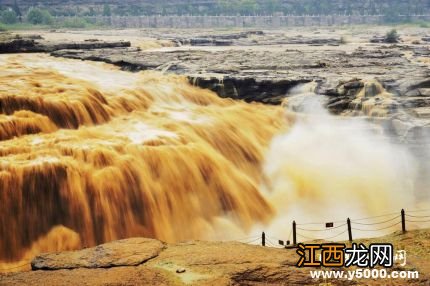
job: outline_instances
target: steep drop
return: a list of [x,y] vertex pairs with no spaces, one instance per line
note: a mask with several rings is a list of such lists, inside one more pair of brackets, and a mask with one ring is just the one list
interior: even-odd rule
[[41,55],[2,56],[0,67],[0,209],[0,261],[11,262],[27,258],[41,251],[55,251],[79,248],[117,239],[135,236],[154,237],[168,242],[186,239],[208,239],[216,234],[218,228],[246,231],[256,222],[268,222],[275,212],[259,191],[263,154],[274,134],[279,131],[284,121],[281,107],[247,104],[219,98],[213,93],[189,85],[184,78],[153,73],[133,74],[122,72],[107,65],[55,59]]

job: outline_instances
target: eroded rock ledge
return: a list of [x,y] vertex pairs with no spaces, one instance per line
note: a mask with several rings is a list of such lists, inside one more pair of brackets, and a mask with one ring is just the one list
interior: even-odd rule
[[130,47],[130,42],[126,41],[101,41],[97,39],[77,42],[63,42],[47,41],[38,35],[32,35],[22,36],[5,33],[0,33],[0,53],[18,53],[41,52],[51,52],[66,49],[82,49],[80,50],[92,49]]
[[[141,51],[135,48],[125,48],[90,50],[61,50],[53,52],[53,56],[85,60],[100,61],[116,65],[128,71],[155,70],[183,75],[187,76],[192,84],[215,91],[220,96],[279,105],[292,88],[300,84],[314,81],[318,82],[317,93],[330,98],[329,108],[336,113],[341,112],[348,108],[348,104],[343,104],[347,99],[355,96],[353,87],[343,85],[352,81],[371,79],[376,79],[390,92],[396,95],[408,97],[418,93],[425,96],[426,92],[422,93],[416,89],[428,88],[427,80],[429,75],[428,68],[414,61],[414,57],[430,56],[429,48],[420,48],[405,46],[372,45],[368,47],[359,47],[352,51],[345,51],[341,49],[334,49],[328,46],[321,50],[311,47],[303,50],[291,49],[265,51],[253,50],[232,50],[214,51],[192,50],[158,51]],[[412,53],[413,59],[407,59],[403,53]],[[337,104],[342,99],[343,103]]]
[[[332,280],[323,281],[313,280],[309,274],[310,268],[302,269],[295,267],[298,257],[294,249],[278,249],[245,244],[236,242],[205,242],[197,241],[175,244],[166,244],[154,239],[140,238],[132,238],[104,244],[96,247],[74,251],[38,255],[31,264],[34,271],[0,275],[0,285],[312,285],[324,282],[333,285],[380,285],[380,280],[365,279],[360,281]],[[393,243],[395,249],[405,249],[408,254],[408,264],[404,267],[397,266],[392,270],[420,270],[420,279],[407,281],[408,285],[422,285],[430,281],[427,262],[429,254],[422,251],[422,244],[430,239],[430,230],[410,231],[406,234],[396,233],[385,237],[368,240],[361,240],[366,244],[373,242],[386,242]],[[393,280],[391,285],[404,285],[405,279]]]
[[30,263],[33,270],[54,270],[65,269],[88,268],[105,268],[125,266],[137,266],[159,255],[161,251],[165,248],[165,244],[157,240],[141,238],[133,238],[125,240],[121,240],[78,251],[74,251],[50,254],[46,254],[38,256]]

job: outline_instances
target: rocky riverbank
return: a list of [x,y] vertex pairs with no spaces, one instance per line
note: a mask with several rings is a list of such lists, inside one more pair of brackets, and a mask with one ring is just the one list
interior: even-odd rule
[[173,48],[166,50],[141,50],[133,47],[127,48],[80,50],[60,50],[50,53],[54,56],[77,59],[107,62],[118,66],[125,70],[133,71],[156,70],[166,73],[173,73],[186,76],[192,84],[215,91],[219,96],[248,101],[255,101],[271,104],[281,104],[293,90],[303,84],[312,82],[316,83],[314,92],[322,97],[327,108],[335,114],[362,116],[385,121],[387,129],[397,137],[421,137],[418,141],[430,134],[430,86],[429,69],[430,51],[428,46],[407,43],[395,44],[380,44],[362,43],[354,45],[335,46],[327,45],[323,46],[301,45],[267,47],[261,50],[257,48],[224,49],[197,49]]
[[[332,29],[283,31],[243,30],[226,31],[214,30],[183,30],[171,31],[154,29],[150,30],[79,32],[61,32],[43,33],[43,37],[32,34],[15,35],[5,32],[0,38],[0,53],[25,52],[45,52],[57,57],[106,62],[132,72],[154,70],[186,76],[192,84],[214,91],[220,96],[249,102],[256,101],[268,104],[281,104],[298,88],[307,83],[314,83],[312,92],[320,95],[327,109],[334,114],[361,116],[382,124],[385,129],[398,140],[422,144],[430,138],[430,48],[425,44],[429,34],[424,30],[411,29],[400,32],[400,42],[396,44],[372,43],[376,37],[383,38],[382,29],[370,28],[366,30],[354,30],[352,35],[344,31]],[[142,40],[155,42],[152,49],[145,49]],[[63,34],[62,39],[57,36]]]
[[[397,44],[371,43],[375,37],[383,37],[383,30],[374,29],[354,31],[354,35],[336,29],[284,31],[245,30],[229,31],[207,30],[179,30],[174,33],[167,30],[150,30],[81,32],[82,39],[75,40],[79,32],[69,33],[73,40],[67,40],[68,35],[65,31],[62,40],[58,39],[59,32],[44,33],[45,39],[37,35],[27,34],[19,36],[6,33],[1,37],[0,52],[49,52],[52,56],[110,63],[132,72],[154,70],[186,76],[192,84],[214,91],[221,97],[272,104],[281,104],[297,88],[307,83],[315,83],[314,92],[323,98],[324,103],[331,113],[366,117],[383,123],[384,128],[400,140],[421,141],[430,137],[430,48],[425,44],[429,34],[424,30],[410,29],[400,33],[401,41]],[[142,49],[141,36],[170,47],[151,49]]]

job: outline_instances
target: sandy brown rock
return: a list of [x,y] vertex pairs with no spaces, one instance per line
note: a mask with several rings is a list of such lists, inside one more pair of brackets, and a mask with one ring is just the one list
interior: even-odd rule
[[[387,285],[388,280],[372,279],[364,279],[349,281],[344,279],[338,280],[315,280],[311,278],[309,272],[318,268],[296,268],[298,257],[294,249],[281,249],[257,246],[234,242],[205,242],[199,241],[175,244],[163,244],[155,240],[137,238],[108,243],[95,248],[57,254],[47,254],[36,257],[33,263],[43,270],[0,275],[0,285],[188,285],[322,285],[319,283],[332,283],[328,285]],[[430,257],[429,245],[430,230],[420,230],[404,233],[398,232],[381,238],[363,239],[355,242],[362,242],[366,244],[387,242],[393,244],[395,250],[406,250],[408,256],[407,265],[403,267],[397,265],[392,269],[387,269],[388,273],[394,270],[419,270],[420,278],[407,280],[399,279],[391,279],[389,285],[427,285],[430,281],[429,271],[430,267],[428,261]],[[338,270],[352,270],[347,268],[335,269]],[[40,257],[44,257],[45,261],[40,262]],[[153,255],[152,259],[142,260]],[[94,264],[95,258],[99,263]]]
[[157,256],[164,249],[164,244],[158,240],[142,238],[131,238],[112,242],[89,248],[78,251],[74,251],[39,255],[31,263],[33,270],[52,270],[63,269],[86,268],[105,268],[123,266],[135,266],[143,263]]
[[83,268],[67,270],[45,271],[36,271],[0,276],[0,285],[4,286],[9,285],[54,285],[58,286],[77,285],[83,286],[112,285],[171,285],[179,284],[173,279],[175,278],[164,274],[163,270],[154,269],[141,266],[135,267],[125,267],[105,268],[89,269]]
[[[169,247],[153,260],[147,263],[148,266],[158,269],[164,269],[179,279],[184,283],[191,283],[201,285],[229,285],[232,283],[237,283],[241,284],[249,282],[255,282],[271,284],[285,283],[286,281],[298,285],[304,285],[311,282],[305,269],[297,269],[295,266],[297,262],[297,256],[294,249],[284,249],[268,248],[240,243],[232,242],[200,242],[198,241],[173,245]],[[186,271],[182,273],[177,273],[178,268]],[[292,268],[295,268],[295,272],[291,273]]]

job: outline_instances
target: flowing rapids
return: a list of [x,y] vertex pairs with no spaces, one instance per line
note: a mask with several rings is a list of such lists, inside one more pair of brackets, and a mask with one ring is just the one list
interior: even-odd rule
[[[136,236],[154,237],[169,242],[191,239],[229,239],[258,234],[265,229],[273,237],[288,239],[291,221],[308,222],[342,220],[396,211],[414,205],[417,193],[428,194],[416,185],[417,165],[406,147],[390,143],[375,126],[360,118],[334,117],[311,99],[321,97],[313,93],[316,83],[295,88],[284,103],[286,109],[297,107],[300,114],[287,111],[281,106],[270,106],[219,98],[215,93],[192,86],[182,77],[152,72],[128,73],[104,64],[53,58],[45,55],[5,55],[0,57],[0,270],[7,270],[41,252],[77,249],[121,238]],[[353,112],[383,116],[388,108],[395,109],[392,97],[376,82],[368,82],[353,103]],[[323,233],[319,238],[335,235]],[[340,233],[336,239],[347,238]],[[315,233],[301,233],[304,237]],[[365,232],[370,236],[381,234]],[[354,237],[364,235],[354,232]],[[391,232],[399,228],[386,229]]]
[[185,78],[148,72],[136,74],[122,72],[107,65],[57,59],[42,55],[10,55],[1,57],[0,80],[0,261],[12,262],[22,259],[28,259],[38,252],[74,249],[122,238],[136,236],[153,237],[172,242],[187,239],[210,239],[220,234],[219,229],[249,231],[255,222],[268,223],[275,211],[259,191],[264,154],[274,134],[279,131],[284,121],[281,108],[259,104],[250,104],[219,98],[216,94],[190,85]]

